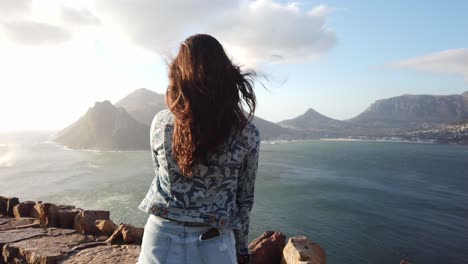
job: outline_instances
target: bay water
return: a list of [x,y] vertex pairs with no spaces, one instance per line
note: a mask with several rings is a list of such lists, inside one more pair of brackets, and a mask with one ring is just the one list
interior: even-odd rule
[[[254,208],[251,215],[251,227],[250,238],[254,239],[266,230],[278,230],[289,236],[305,235],[318,243],[326,250],[328,263],[398,263],[403,257],[415,263],[468,263],[468,146],[387,142],[356,142],[322,141],[318,140],[262,144],[256,186]],[[149,187],[154,175],[149,151],[117,152],[84,151],[70,150],[49,142],[51,132],[0,133],[0,196],[18,196],[21,201],[32,200],[74,205],[81,208],[110,210],[113,221],[143,226],[148,216],[136,209]]]

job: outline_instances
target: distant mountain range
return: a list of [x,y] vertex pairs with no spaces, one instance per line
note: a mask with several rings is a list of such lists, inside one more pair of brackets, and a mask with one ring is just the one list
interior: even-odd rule
[[[167,108],[165,101],[165,96],[144,88],[141,88],[131,93],[113,105],[108,101],[98,102],[92,107],[78,120],[56,134],[54,141],[60,144],[71,148],[78,149],[111,150],[128,150],[149,149],[149,133],[151,122],[155,114],[162,110]],[[281,138],[285,138],[294,133],[287,128],[265,120],[255,116],[253,121],[262,133],[262,138],[266,140]]]
[[[348,120],[341,121],[324,116],[311,108],[298,117],[282,121],[276,124],[258,117],[254,117],[253,121],[259,129],[263,140],[272,140],[281,139],[285,140],[351,136],[381,136],[397,130],[414,130],[422,127],[426,128],[460,122],[468,122],[468,91],[460,95],[437,96],[433,95],[404,95],[387,99],[378,100],[361,114]],[[149,128],[154,115],[161,110],[166,109],[165,96],[144,88],[131,93],[113,105],[109,101],[97,102],[93,107],[89,108],[86,114],[69,126],[56,134],[55,141],[70,148],[81,149],[112,150],[136,150],[149,148]]]
[[393,128],[416,128],[422,126],[429,126],[452,123],[461,121],[468,120],[468,91],[460,95],[434,96],[436,95],[404,95],[387,99],[378,100],[362,113],[354,118],[347,120],[349,122],[361,125],[374,127]]

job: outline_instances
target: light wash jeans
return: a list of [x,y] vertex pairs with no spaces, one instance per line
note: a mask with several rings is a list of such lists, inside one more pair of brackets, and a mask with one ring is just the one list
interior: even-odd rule
[[144,229],[144,233],[138,263],[141,264],[183,264],[187,263],[194,264],[228,263],[237,264],[236,256],[234,232],[231,230],[223,230],[219,236],[205,240],[200,240],[200,235],[213,228],[209,226],[188,226],[182,223],[172,221],[150,214]]

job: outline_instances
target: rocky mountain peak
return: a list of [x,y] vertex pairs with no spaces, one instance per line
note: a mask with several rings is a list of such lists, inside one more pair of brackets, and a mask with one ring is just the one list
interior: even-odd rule
[[114,108],[116,107],[113,105],[112,104],[109,100],[107,100],[100,102],[98,101],[97,100],[92,108],[100,108],[104,109],[109,108],[107,109]]
[[136,121],[129,115],[125,109],[113,105],[107,100],[100,102],[96,102],[82,117],[72,124],[56,134],[55,141],[70,148],[83,149],[114,150],[125,150],[148,149],[147,135],[149,134],[149,127]]
[[313,116],[320,115],[321,117],[321,114],[316,111],[312,108],[310,108],[303,114],[306,116]]
[[134,91],[119,101],[115,105],[118,107],[124,108],[132,117],[141,123],[149,126],[155,114],[160,111],[167,108],[165,100],[165,95],[157,93],[145,88],[141,88]]

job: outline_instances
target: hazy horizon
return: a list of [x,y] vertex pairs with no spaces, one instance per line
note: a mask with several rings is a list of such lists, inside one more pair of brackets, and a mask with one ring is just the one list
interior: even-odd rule
[[0,1],[0,72],[0,132],[34,130],[56,131],[72,123],[97,101],[110,100],[113,104],[137,88],[145,88],[160,93],[165,93],[167,82],[166,62],[177,50],[179,43],[193,33],[208,33],[218,38],[236,63],[267,75],[270,81],[264,83],[269,91],[257,84],[258,106],[257,116],[275,122],[296,117],[311,108],[326,116],[340,120],[351,118],[359,114],[376,100],[406,94],[432,94],[437,95],[460,94],[468,90],[468,37],[462,33],[468,26],[464,10],[468,10],[468,2],[454,1],[448,4],[440,1],[422,2],[388,1],[281,1],[267,0],[222,2],[213,0],[196,1],[150,1],[73,0],[63,1],[17,0],[13,1]]

